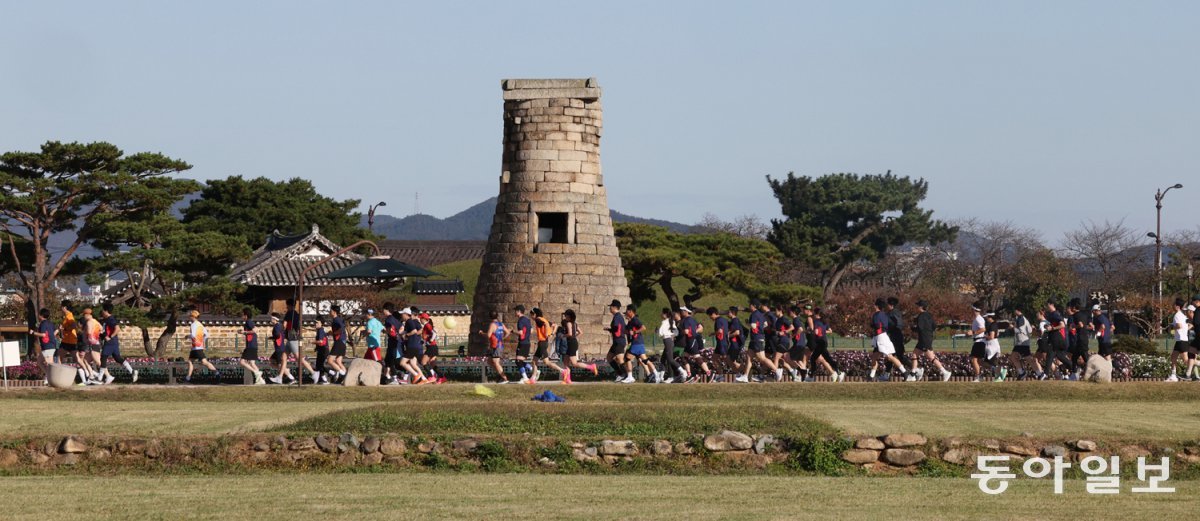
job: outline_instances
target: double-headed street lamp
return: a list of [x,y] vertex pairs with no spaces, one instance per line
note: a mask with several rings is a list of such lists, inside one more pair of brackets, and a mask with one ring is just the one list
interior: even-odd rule
[[1155,197],[1157,214],[1156,221],[1156,232],[1148,233],[1147,236],[1155,239],[1155,260],[1157,311],[1157,326],[1159,334],[1161,334],[1162,328],[1163,273],[1162,248],[1161,215],[1163,206],[1162,202],[1166,194],[1172,189],[1181,189],[1184,185],[1178,184],[1162,189],[1157,190]]
[[386,206],[386,201],[382,201],[374,205],[369,206],[368,219],[368,230],[373,233],[373,225],[375,213],[378,207]]

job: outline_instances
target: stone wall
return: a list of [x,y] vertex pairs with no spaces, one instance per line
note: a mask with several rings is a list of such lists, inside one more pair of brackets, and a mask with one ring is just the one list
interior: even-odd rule
[[[629,291],[615,241],[600,162],[599,146],[602,129],[600,89],[595,80],[504,80],[502,84],[504,104],[504,138],[499,198],[474,300],[471,349],[474,354],[483,352],[488,341],[478,332],[487,330],[489,313],[500,312],[511,327],[513,306],[541,307],[554,322],[566,308],[575,310],[581,330],[580,354],[595,355],[606,352],[609,341],[603,329],[609,321],[608,304],[612,299],[629,302]],[[549,237],[538,229],[557,228]]]

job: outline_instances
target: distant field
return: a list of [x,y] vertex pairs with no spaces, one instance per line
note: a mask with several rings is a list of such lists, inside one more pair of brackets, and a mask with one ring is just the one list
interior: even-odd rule
[[[366,430],[418,433],[470,434],[537,433],[580,436],[626,435],[669,436],[727,428],[759,429],[769,431],[840,429],[850,433],[879,434],[901,430],[940,436],[1015,436],[1027,431],[1039,437],[1067,436],[1153,440],[1193,440],[1200,429],[1200,386],[1151,382],[1105,386],[1065,382],[1013,382],[1002,384],[914,383],[650,385],[488,386],[498,394],[494,399],[474,395],[472,385],[455,384],[433,387],[344,388],[340,387],[113,387],[78,391],[22,390],[0,395],[0,410],[5,411],[0,436],[76,433],[209,434],[261,431]],[[547,387],[568,398],[567,404],[537,404],[528,399]]]
[[[503,519],[776,520],[809,519],[870,520],[898,518],[909,520],[1056,519],[1184,519],[1193,515],[1200,481],[1179,481],[1173,494],[1132,494],[1127,484],[1117,496],[1086,495],[1081,481],[1068,481],[1064,495],[1054,495],[1049,481],[1015,480],[1004,495],[982,495],[973,480],[940,478],[721,477],[426,474],[411,475],[382,474],[206,476],[200,477],[8,477],[0,489],[0,517],[11,521],[174,520],[202,520],[389,519],[409,517],[431,520],[454,519]],[[71,492],[54,495],[53,500],[41,500],[49,490]]]

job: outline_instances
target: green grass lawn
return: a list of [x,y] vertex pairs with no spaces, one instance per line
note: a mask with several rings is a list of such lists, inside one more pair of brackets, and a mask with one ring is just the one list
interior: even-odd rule
[[1088,496],[1081,481],[1068,481],[1063,495],[1054,495],[1050,481],[1015,480],[1005,494],[991,497],[980,493],[974,480],[959,478],[840,478],[748,476],[726,477],[423,474],[412,478],[386,474],[311,474],[183,477],[88,477],[60,476],[4,478],[0,491],[0,518],[13,521],[172,520],[201,520],[390,519],[408,517],[424,519],[510,519],[769,520],[814,519],[873,520],[897,517],[914,520],[1051,519],[1183,519],[1193,514],[1200,481],[1170,482],[1178,490],[1171,494],[1133,494],[1127,481],[1117,496]]
[[[1088,437],[1143,440],[1193,440],[1200,429],[1200,386],[1151,382],[1101,385],[1065,382],[1012,382],[1003,384],[917,383],[651,385],[493,386],[496,398],[474,395],[472,385],[457,384],[425,387],[344,388],[331,386],[281,387],[116,387],[66,391],[44,389],[12,391],[0,396],[0,408],[6,412],[0,431],[5,436],[51,434],[209,434],[263,431],[364,429],[414,433],[476,434],[535,433],[589,437],[611,435],[667,436],[729,428],[784,432],[810,432],[839,429],[849,433],[877,435],[904,430],[938,436],[1001,437],[1029,432],[1039,437]],[[529,397],[547,387],[568,398],[567,404],[530,403]]]

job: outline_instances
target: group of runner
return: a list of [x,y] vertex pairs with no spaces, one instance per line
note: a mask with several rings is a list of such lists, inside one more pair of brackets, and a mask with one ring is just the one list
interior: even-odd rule
[[37,327],[29,332],[35,339],[40,354],[35,357],[44,374],[48,374],[48,368],[51,363],[74,363],[77,368],[77,376],[82,384],[97,385],[111,384],[116,378],[109,372],[107,364],[110,360],[121,366],[130,374],[132,382],[137,382],[139,374],[121,354],[119,340],[120,327],[113,313],[113,306],[109,303],[102,304],[98,320],[90,307],[83,309],[80,320],[75,318],[74,305],[70,300],[63,300],[60,305],[63,318],[60,327],[51,322],[51,311],[45,308],[39,310]]

